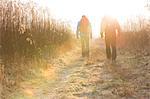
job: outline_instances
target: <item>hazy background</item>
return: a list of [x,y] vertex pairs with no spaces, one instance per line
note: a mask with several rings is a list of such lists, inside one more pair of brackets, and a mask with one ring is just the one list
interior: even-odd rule
[[147,16],[148,14],[148,13],[145,9],[145,7],[147,0],[36,0],[38,4],[44,7],[48,7],[48,9],[50,9],[52,16],[58,19],[66,21],[70,24],[74,32],[76,31],[76,27],[77,23],[80,19],[83,14],[87,15],[92,25],[94,38],[99,36],[100,27],[100,23],[101,19],[104,15],[111,15],[117,18],[121,24],[125,21],[127,17],[129,17],[128,18],[132,16],[133,17],[139,15],[143,15]]

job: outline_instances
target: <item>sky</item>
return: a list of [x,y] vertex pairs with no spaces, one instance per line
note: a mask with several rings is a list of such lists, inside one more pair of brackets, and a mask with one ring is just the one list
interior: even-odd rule
[[36,0],[37,3],[44,7],[48,7],[50,10],[53,17],[59,20],[59,19],[67,22],[70,24],[74,32],[76,31],[77,24],[80,19],[82,15],[86,15],[89,19],[91,23],[93,32],[93,34],[95,37],[99,36],[100,26],[101,18],[105,15],[110,15],[115,17],[120,21],[118,22],[123,23],[127,17],[135,16],[136,15],[141,14],[145,14],[145,8],[144,8],[146,0]]

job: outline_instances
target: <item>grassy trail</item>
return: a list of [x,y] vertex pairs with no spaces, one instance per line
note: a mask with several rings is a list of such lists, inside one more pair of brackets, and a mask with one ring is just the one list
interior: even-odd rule
[[19,89],[12,95],[12,99],[149,99],[150,97],[150,71],[150,65],[148,61],[150,60],[150,56],[142,56],[146,58],[143,58],[139,57],[126,52],[118,52],[118,56],[117,61],[116,63],[112,63],[106,60],[105,57],[105,51],[104,42],[102,41],[94,41],[91,48],[91,55],[89,59],[85,59],[81,57],[79,48],[72,51],[62,56],[58,59],[55,60],[53,65],[56,65],[51,67],[50,67],[44,71],[41,77],[26,81],[22,83],[20,89]]

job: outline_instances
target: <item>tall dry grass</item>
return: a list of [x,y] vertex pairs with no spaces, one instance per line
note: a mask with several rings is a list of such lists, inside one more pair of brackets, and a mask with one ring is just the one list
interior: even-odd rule
[[37,55],[42,55],[45,51],[52,54],[52,50],[56,47],[61,45],[65,42],[70,40],[72,34],[70,33],[72,32],[68,24],[65,23],[60,21],[60,22],[52,18],[48,10],[44,9],[42,9],[39,7],[34,3],[30,1],[25,3],[20,1],[21,0],[16,1],[12,0],[5,1],[7,0],[2,0],[0,4],[1,5],[0,12],[0,34],[1,38],[0,42],[1,50],[1,54],[3,54],[3,56],[15,57],[16,55],[23,56],[27,57]]
[[[55,54],[58,52],[56,52],[59,47],[66,46],[71,46],[73,35],[72,36],[72,31],[69,25],[69,24],[66,23],[59,20],[54,20],[56,19],[52,18],[50,13],[48,9],[44,9],[40,7],[35,3],[31,0],[26,0],[26,2],[22,2],[21,0],[0,0],[0,61],[0,67],[1,65],[0,70],[2,74],[1,76],[0,74],[0,79],[3,86],[2,96],[6,96],[5,93],[11,90],[12,86],[18,85],[18,82],[22,81],[22,78],[27,74],[32,72],[32,70],[39,68],[44,68],[44,67],[46,63],[44,59],[42,58],[52,56],[50,55]],[[40,60],[33,62],[31,62],[32,59],[40,59]],[[37,64],[42,66],[35,66]],[[33,65],[28,65],[28,64],[32,64]],[[1,89],[0,92],[1,94]]]
[[135,19],[133,20],[128,20],[126,24],[125,22],[125,27],[120,36],[119,41],[120,39],[119,43],[122,47],[123,48],[131,49],[140,50],[146,50],[148,51],[150,44],[150,20],[145,18],[144,16],[140,17],[142,16],[138,16],[136,20]]

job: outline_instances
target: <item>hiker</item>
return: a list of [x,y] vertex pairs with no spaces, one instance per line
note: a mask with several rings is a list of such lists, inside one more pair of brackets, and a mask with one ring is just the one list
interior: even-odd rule
[[103,17],[101,24],[101,37],[103,38],[105,34],[105,39],[106,51],[107,59],[112,59],[110,60],[115,61],[117,56],[116,45],[116,41],[117,33],[119,36],[120,30],[120,26],[117,20],[109,16],[104,16],[106,17]]
[[91,37],[92,39],[92,32],[91,25],[88,19],[84,14],[79,22],[78,22],[76,34],[78,39],[80,37],[81,40],[82,54],[83,57],[89,57],[89,42]]

